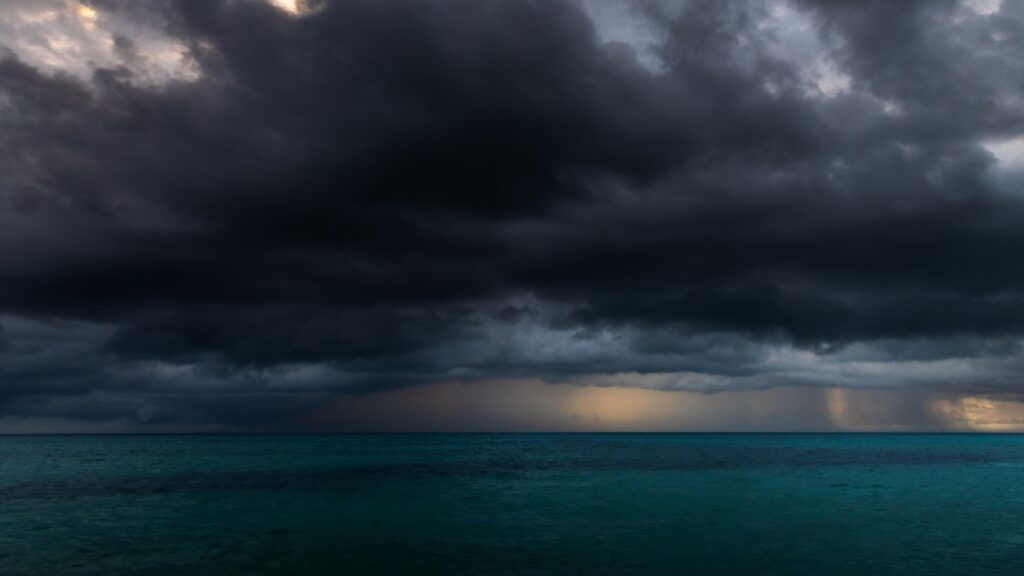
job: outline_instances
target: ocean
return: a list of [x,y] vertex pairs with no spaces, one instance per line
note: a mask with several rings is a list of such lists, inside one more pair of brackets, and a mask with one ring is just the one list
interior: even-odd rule
[[766,434],[401,434],[397,435],[248,435],[0,436],[0,575],[94,574],[555,574],[953,575],[1024,574],[1024,435]]

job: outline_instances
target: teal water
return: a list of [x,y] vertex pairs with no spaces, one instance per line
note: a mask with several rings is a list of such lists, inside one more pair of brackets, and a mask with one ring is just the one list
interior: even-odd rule
[[181,574],[600,573],[856,575],[1024,574],[1024,435],[878,435],[528,434],[522,435],[140,436],[66,436],[0,437],[0,574]]

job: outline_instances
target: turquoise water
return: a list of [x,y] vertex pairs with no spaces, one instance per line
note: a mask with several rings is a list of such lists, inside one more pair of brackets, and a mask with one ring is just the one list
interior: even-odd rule
[[532,435],[136,436],[68,436],[0,437],[0,574],[218,574],[466,573],[876,574],[1024,574],[1024,435],[868,435],[538,434]]

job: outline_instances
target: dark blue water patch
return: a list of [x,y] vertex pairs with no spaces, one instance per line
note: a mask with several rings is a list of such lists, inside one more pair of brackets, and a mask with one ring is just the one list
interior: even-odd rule
[[459,574],[586,573],[619,574],[910,574],[1016,574],[1024,554],[1024,438],[1015,436],[767,435],[597,435],[213,436],[0,438],[0,574],[13,574]]
[[[624,439],[611,436],[531,436],[499,438],[497,442],[481,443],[477,440],[454,451],[451,444],[432,437],[397,450],[386,444],[409,441],[400,437],[384,436],[377,450],[363,446],[340,449],[340,453],[357,461],[337,466],[313,465],[320,449],[327,460],[338,453],[339,447],[328,442],[305,447],[304,456],[295,466],[221,471],[201,466],[175,466],[185,470],[159,474],[132,474],[133,460],[145,452],[137,449],[103,452],[103,456],[91,455],[65,462],[72,466],[108,463],[124,473],[101,477],[75,476],[0,484],[0,499],[27,498],[66,498],[123,494],[155,494],[171,492],[296,489],[379,481],[447,481],[488,477],[505,477],[553,474],[628,472],[695,472],[719,470],[815,468],[840,466],[944,466],[1019,462],[1023,456],[1020,445],[979,448],[919,445],[891,447],[867,445],[786,446],[757,441],[750,445],[691,442],[637,442],[635,437]],[[289,454],[285,448],[256,447],[239,453],[247,456],[248,464],[275,463],[275,459]],[[367,464],[358,462],[359,458],[383,453],[395,461]],[[46,453],[47,459],[60,459],[67,455]],[[291,441],[301,443],[304,437],[291,437]],[[238,437],[240,442],[252,442],[248,437]],[[159,450],[150,456],[162,457]]]

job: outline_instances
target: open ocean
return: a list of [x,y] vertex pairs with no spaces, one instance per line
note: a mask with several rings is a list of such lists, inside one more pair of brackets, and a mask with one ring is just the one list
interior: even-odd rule
[[847,575],[1024,574],[1024,435],[624,434],[497,434],[493,435],[324,435],[0,436],[0,575],[90,574],[442,574],[599,573]]

